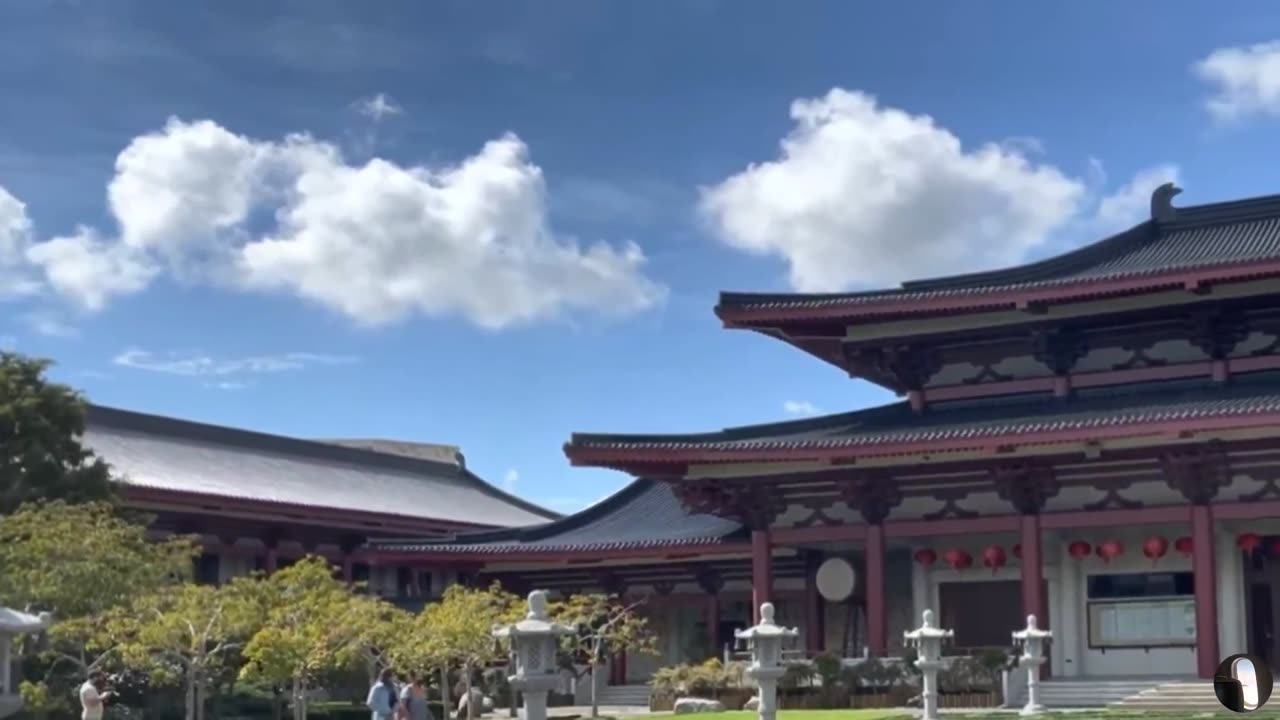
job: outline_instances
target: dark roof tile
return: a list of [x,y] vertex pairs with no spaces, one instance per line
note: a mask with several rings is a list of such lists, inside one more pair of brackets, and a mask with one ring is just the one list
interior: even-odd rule
[[499,527],[528,525],[556,518],[556,514],[502,492],[457,465],[199,423],[97,406],[89,407],[84,444],[111,465],[115,474],[125,483],[142,487],[302,506],[348,509],[414,518],[447,520]]
[[404,540],[381,540],[373,544],[374,548],[408,552],[451,552],[489,554],[520,552],[555,552],[677,546],[717,543],[734,539],[744,531],[739,523],[715,516],[690,514],[685,510],[668,485],[647,479],[639,479],[605,500],[576,514],[542,525],[503,531],[464,534],[442,541]]

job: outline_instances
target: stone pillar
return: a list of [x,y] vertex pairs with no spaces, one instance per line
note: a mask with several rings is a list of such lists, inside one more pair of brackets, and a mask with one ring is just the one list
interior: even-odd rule
[[752,588],[753,624],[760,622],[759,608],[764,604],[771,601],[773,587],[772,558],[772,545],[769,531],[765,529],[754,529],[751,535],[752,563]]
[[1077,676],[1082,673],[1081,658],[1082,639],[1086,634],[1081,622],[1081,616],[1083,608],[1081,561],[1072,557],[1068,551],[1068,543],[1062,542],[1061,547],[1059,591],[1061,599],[1061,614],[1055,617],[1055,625],[1058,629],[1059,639],[1056,643],[1061,652],[1063,666],[1054,668],[1055,675],[1068,676]]
[[1191,528],[1193,544],[1192,560],[1194,589],[1197,667],[1199,678],[1212,679],[1219,661],[1217,615],[1216,565],[1215,561],[1213,517],[1211,505],[1193,505],[1191,509]]
[[884,526],[878,523],[867,526],[865,550],[865,598],[868,644],[871,655],[878,657],[884,656],[887,651],[887,628],[888,624],[885,583],[885,549]]

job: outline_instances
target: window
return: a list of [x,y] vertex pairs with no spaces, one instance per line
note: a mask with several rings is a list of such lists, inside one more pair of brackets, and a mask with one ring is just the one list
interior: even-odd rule
[[1189,572],[1091,575],[1087,578],[1089,647],[1099,649],[1133,647],[1169,647],[1194,645],[1195,639],[1194,596],[1193,575]]
[[1194,594],[1193,576],[1192,572],[1168,572],[1164,573],[1136,573],[1092,575],[1088,577],[1088,598],[1093,599],[1118,599],[1160,597],[1190,596]]

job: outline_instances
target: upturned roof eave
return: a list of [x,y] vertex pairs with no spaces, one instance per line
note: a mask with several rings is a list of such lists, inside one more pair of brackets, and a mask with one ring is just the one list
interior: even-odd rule
[[[1181,287],[1195,288],[1204,283],[1244,280],[1280,276],[1280,257],[1170,268],[1158,271],[1121,273],[1117,275],[988,287],[930,291],[901,289],[873,297],[858,294],[836,297],[797,294],[785,296],[759,296],[754,302],[744,293],[724,293],[714,311],[726,328],[766,328],[776,324],[803,322],[830,322],[889,316],[917,316],[930,314],[1025,309],[1037,305],[1161,291]],[[737,300],[725,302],[730,294]]]

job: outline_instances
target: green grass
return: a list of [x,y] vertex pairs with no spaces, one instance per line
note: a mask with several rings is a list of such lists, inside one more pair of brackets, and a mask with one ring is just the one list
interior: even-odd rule
[[[1257,719],[1280,720],[1280,708],[1273,710],[1269,707],[1240,716],[1222,707],[1218,711],[1198,710],[1177,711],[1165,710],[1102,710],[1051,712],[1042,716],[1049,720],[1195,720],[1207,717],[1246,717],[1250,720]],[[920,711],[902,710],[902,707],[888,710],[778,710],[778,720],[908,720]],[[942,716],[944,720],[984,720],[988,719],[1015,720],[1016,712],[1004,711],[982,712],[949,712],[943,709]],[[701,712],[689,716],[691,720],[755,720],[755,712],[743,710],[728,712]],[[647,717],[672,715],[667,712],[655,712]],[[639,720],[641,716],[628,716],[626,720]]]

